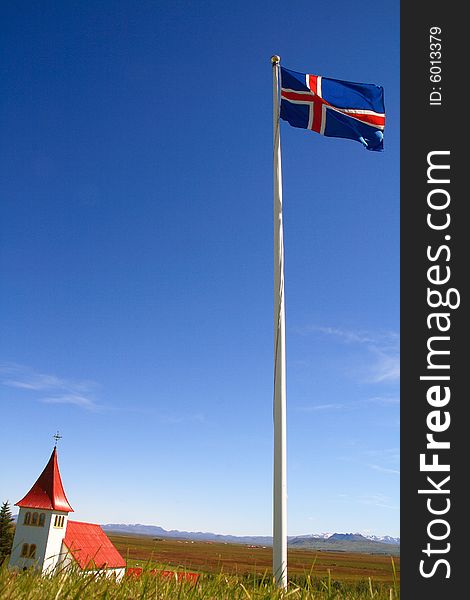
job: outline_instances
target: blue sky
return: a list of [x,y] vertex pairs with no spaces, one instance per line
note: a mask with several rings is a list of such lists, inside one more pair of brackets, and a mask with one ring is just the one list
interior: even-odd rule
[[1,99],[1,344],[2,453],[10,458],[2,467],[0,500],[18,501],[36,479],[50,455],[54,431],[60,430],[59,459],[66,492],[79,520],[156,524],[169,528],[239,534],[270,534],[272,529],[273,260],[272,237],[272,54],[280,54],[283,65],[293,70],[384,86],[387,117],[384,153],[370,153],[353,141],[327,138],[282,124],[286,275],[288,446],[288,527],[290,535],[327,531],[353,531],[399,535],[399,2],[327,3],[305,2],[172,2],[17,2],[2,6],[4,92]]

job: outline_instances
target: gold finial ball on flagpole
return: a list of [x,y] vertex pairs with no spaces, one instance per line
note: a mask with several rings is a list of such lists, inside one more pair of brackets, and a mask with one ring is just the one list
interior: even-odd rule
[[281,63],[280,62],[280,56],[276,55],[274,55],[271,57],[271,61],[273,65]]

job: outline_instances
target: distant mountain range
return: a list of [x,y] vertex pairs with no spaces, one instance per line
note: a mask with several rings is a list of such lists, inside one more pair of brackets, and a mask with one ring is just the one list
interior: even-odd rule
[[391,536],[367,536],[357,533],[334,533],[332,534],[315,534],[290,538],[288,540],[288,547],[302,549],[315,549],[320,551],[353,552],[360,552],[378,554],[387,554],[398,555],[400,548],[400,538],[396,538]]
[[[399,554],[400,537],[364,535],[357,533],[321,533],[296,536],[289,536],[288,545],[293,548],[306,549],[314,549],[326,551],[352,551],[372,553]],[[272,536],[238,536],[218,534],[207,532],[191,532],[175,530],[166,530],[159,526],[138,524],[104,524],[100,526],[106,531],[112,532],[145,535],[161,538],[174,538],[198,541],[205,541],[249,544],[265,546],[272,545]]]
[[106,531],[134,534],[147,535],[155,537],[168,538],[174,538],[198,541],[209,541],[248,544],[268,545],[272,544],[272,538],[268,536],[238,536],[218,534],[207,532],[193,532],[174,530],[166,530],[158,526],[153,525],[133,524],[105,524],[100,526]]
[[[306,549],[316,549],[320,551],[353,551],[371,553],[390,554],[399,555],[400,537],[386,536],[365,535],[358,533],[320,533],[288,537],[288,544],[291,548]],[[206,532],[192,532],[176,530],[166,530],[160,526],[137,524],[102,524],[101,527],[106,531],[132,535],[136,534],[162,538],[169,538],[199,541],[205,541],[247,544],[266,546],[272,545],[272,536],[240,536],[217,534]],[[13,520],[17,521],[17,515],[13,515]]]
[[360,541],[368,540],[383,543],[398,545],[400,544],[400,537],[394,537],[386,535],[384,536],[366,535],[358,533],[321,533],[319,534],[311,534],[299,536],[289,539],[302,540],[316,539],[331,540],[337,540]]

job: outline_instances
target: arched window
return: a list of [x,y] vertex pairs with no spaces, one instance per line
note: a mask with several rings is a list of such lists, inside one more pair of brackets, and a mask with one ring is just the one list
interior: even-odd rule
[[29,553],[29,544],[24,544],[22,545],[21,556],[23,557],[27,557]]
[[36,558],[36,546],[35,544],[31,544],[29,548],[29,558]]
[[45,513],[40,513],[39,517],[39,521],[38,524],[40,527],[44,527],[45,521]]
[[24,518],[24,525],[30,525],[31,515],[31,513],[30,512],[26,512]]
[[38,522],[38,514],[39,513],[36,512],[32,513],[31,524],[31,525],[36,526],[37,526]]
[[62,528],[64,525],[65,516],[61,515],[56,515],[54,519],[54,527]]

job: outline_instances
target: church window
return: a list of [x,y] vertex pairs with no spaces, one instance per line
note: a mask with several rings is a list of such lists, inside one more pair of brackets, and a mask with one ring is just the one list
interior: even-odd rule
[[38,525],[38,514],[39,513],[35,512],[33,513],[32,514],[31,525],[36,526]]
[[64,526],[64,522],[65,518],[63,515],[56,515],[54,521],[54,527],[62,528]]
[[29,558],[36,558],[36,546],[35,544],[31,544],[29,548]]
[[45,513],[40,513],[39,517],[39,521],[38,524],[40,527],[44,527],[45,521]]
[[30,523],[31,518],[31,514],[30,512],[26,512],[24,518],[24,525],[29,525]]
[[21,556],[23,557],[27,557],[29,553],[29,544],[24,544],[22,545]]

